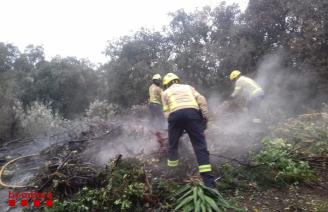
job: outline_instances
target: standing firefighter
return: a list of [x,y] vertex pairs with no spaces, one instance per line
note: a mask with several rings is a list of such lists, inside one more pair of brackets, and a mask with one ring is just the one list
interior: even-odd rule
[[263,90],[255,81],[248,77],[244,76],[242,76],[240,71],[236,70],[233,70],[230,75],[230,80],[235,82],[235,85],[233,93],[231,95],[232,98],[235,98],[241,96],[246,99],[246,107],[248,108],[250,115],[254,117],[253,118],[253,122],[261,122],[261,120],[257,118],[254,118],[255,115],[258,111],[260,104],[263,99],[264,95],[264,91]]
[[164,118],[162,110],[162,105],[161,96],[163,91],[161,87],[160,88],[161,82],[161,78],[160,74],[155,74],[152,79],[152,84],[149,88],[149,107],[151,114],[151,123],[153,126],[157,126],[156,128],[158,129],[162,127],[164,120]]
[[169,157],[167,162],[169,167],[174,167],[178,166],[178,142],[184,130],[188,133],[190,139],[196,155],[199,166],[199,171],[203,179],[203,181],[206,186],[214,188],[215,184],[214,178],[211,174],[212,169],[209,160],[209,154],[204,134],[208,119],[208,109],[206,99],[201,95],[191,86],[184,84],[180,84],[180,80],[179,77],[172,73],[168,73],[163,79],[163,83],[165,90],[162,95],[163,109],[165,114],[168,118],[169,142]]

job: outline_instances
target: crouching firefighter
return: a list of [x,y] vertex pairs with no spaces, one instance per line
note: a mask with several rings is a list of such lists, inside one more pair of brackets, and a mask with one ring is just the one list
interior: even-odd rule
[[168,120],[168,135],[169,141],[168,156],[168,160],[167,162],[169,167],[177,167],[179,162],[178,149],[178,145],[179,139],[183,133],[184,129],[187,132],[193,147],[198,162],[200,175],[201,175],[204,183],[207,187],[215,188],[215,184],[214,177],[211,173],[212,169],[209,159],[209,154],[204,134],[208,119],[208,106],[205,98],[201,95],[191,86],[184,84],[180,84],[180,80],[178,76],[172,73],[168,73],[163,79],[164,91],[162,95],[163,110]]
[[249,114],[252,118],[252,121],[256,123],[260,123],[261,121],[257,116],[258,112],[259,114],[260,105],[264,97],[264,92],[262,88],[252,79],[248,77],[241,75],[241,72],[237,70],[233,70],[230,75],[230,80],[236,83],[235,84],[235,85],[233,93],[231,94],[231,98],[235,98],[241,96],[245,99],[246,99],[246,106],[248,110]]
[[160,74],[155,74],[152,79],[152,84],[149,88],[149,108],[151,115],[151,125],[155,127],[153,128],[159,129],[163,127],[164,125],[164,120],[165,120],[162,109],[162,103],[161,96],[163,91],[161,87],[160,88],[161,82],[161,78]]

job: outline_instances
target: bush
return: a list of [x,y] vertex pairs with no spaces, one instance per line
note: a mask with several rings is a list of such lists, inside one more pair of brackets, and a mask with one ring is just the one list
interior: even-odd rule
[[297,150],[294,152],[305,157],[318,157],[327,155],[328,143],[328,117],[327,113],[312,113],[300,115],[294,118],[291,118],[280,123],[273,131],[273,136],[276,137],[282,138],[289,143],[292,144],[293,148]]
[[128,112],[135,117],[137,117],[141,118],[149,114],[150,114],[150,112],[148,108],[148,105],[146,104],[141,104],[139,105],[134,105],[130,108]]
[[109,103],[106,101],[94,100],[96,101],[92,102],[86,112],[86,115],[88,119],[98,118],[106,120],[111,118],[111,117],[119,112],[119,106],[115,104]]
[[[151,192],[152,188],[146,178],[146,172],[141,164],[138,160],[130,158],[132,159],[125,159],[120,161],[116,160],[110,161],[110,162],[105,171],[99,174],[97,178],[98,188],[84,188],[71,200],[65,200],[63,203],[55,202],[54,207],[47,211],[144,211],[153,207],[158,207],[157,201],[159,201],[159,196]],[[162,191],[168,186],[164,185],[159,185],[158,183],[163,181],[159,181],[154,184],[154,192],[158,189]],[[165,204],[162,208],[169,208],[169,206],[165,200],[160,201]],[[172,193],[168,192],[167,193],[172,196]]]
[[51,135],[59,133],[65,131],[70,121],[64,119],[57,113],[53,113],[49,105],[47,105],[37,102],[33,102],[31,106],[27,108],[25,113],[19,108],[16,110],[18,119],[19,119],[25,135],[30,136]]
[[[0,108],[0,141],[3,140],[7,140],[12,139],[21,135],[21,128],[19,119],[18,114],[21,114],[23,110],[21,105],[19,101],[17,100],[8,100],[1,103]],[[3,99],[0,98],[2,101]]]
[[253,157],[253,162],[263,169],[262,177],[266,177],[273,181],[284,183],[304,182],[308,182],[314,179],[315,175],[306,161],[302,161],[295,158],[290,154],[292,149],[291,144],[287,144],[283,139],[276,138],[274,139],[263,139],[263,149]]
[[237,188],[238,186],[238,189],[248,189],[249,185],[249,177],[246,169],[244,169],[245,167],[238,165],[226,162],[220,166],[220,170],[221,176],[220,180],[218,181],[218,185],[219,191],[224,191]]

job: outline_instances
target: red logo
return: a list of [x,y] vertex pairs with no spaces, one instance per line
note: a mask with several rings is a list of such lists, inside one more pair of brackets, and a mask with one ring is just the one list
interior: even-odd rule
[[16,207],[16,200],[10,199],[8,201],[8,206],[14,207],[15,205]]
[[41,201],[39,200],[34,200],[34,204],[33,205],[37,207],[39,207],[41,205]]
[[53,203],[52,200],[46,200],[45,205],[49,207],[51,207]]
[[[39,207],[42,205],[49,207],[51,207],[53,204],[52,197],[52,193],[50,192],[17,192],[9,191],[8,196],[8,206],[13,207],[20,203],[21,206],[25,207],[29,205],[37,207]],[[28,201],[31,200],[33,201]]]
[[21,206],[27,206],[28,205],[28,201],[25,199],[23,200],[21,200]]

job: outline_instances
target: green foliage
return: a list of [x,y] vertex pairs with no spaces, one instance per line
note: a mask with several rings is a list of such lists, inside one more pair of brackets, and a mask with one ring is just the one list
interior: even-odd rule
[[41,103],[37,102],[33,102],[30,107],[27,108],[26,112],[16,109],[16,113],[21,125],[23,131],[25,136],[30,136],[52,135],[57,133],[66,131],[66,126],[67,128],[68,121],[64,119],[57,113],[53,113],[49,105],[45,105]]
[[[54,58],[50,61],[46,61],[44,57],[44,51],[42,46],[35,46],[31,45],[27,46],[23,53],[19,52],[17,48],[11,44],[0,43],[0,97],[3,101],[4,105],[12,104],[12,99],[16,99],[23,103],[24,110],[36,101],[45,104],[51,103],[50,107],[55,111],[58,111],[62,116],[71,118],[78,114],[82,114],[92,101],[98,96],[104,96],[99,92],[103,90],[103,84],[99,84],[101,74],[96,72],[93,65],[88,60],[79,60],[70,57],[66,58],[62,58],[58,57]],[[5,113],[5,108],[0,112]]]
[[312,145],[309,151],[313,154],[318,155],[323,155],[321,156],[328,155],[328,144],[327,140],[325,141],[320,141],[316,142],[313,146]]
[[106,120],[110,119],[113,116],[119,112],[119,106],[114,104],[110,104],[106,101],[101,101],[97,99],[95,101],[90,103],[89,107],[86,111],[86,115],[88,119],[98,118]]
[[173,200],[172,197],[175,190],[175,185],[172,185],[160,178],[156,178],[151,185],[146,179],[146,173],[140,162],[135,159],[126,159],[118,162],[114,160],[109,163],[105,171],[99,174],[96,181],[100,184],[95,188],[84,188],[70,200],[64,200],[64,202],[55,202],[53,208],[48,211],[121,211],[143,211],[150,208],[171,209]]
[[295,118],[292,118],[279,124],[277,128],[273,132],[274,136],[284,138],[289,143],[293,145],[294,153],[302,157],[318,157],[327,155],[328,143],[328,115],[325,113],[312,113],[308,114],[301,115]]
[[[49,61],[45,60],[45,55],[43,47],[30,45],[21,53],[13,44],[0,43],[0,75],[11,74],[10,83],[13,89],[6,95],[16,98],[23,103],[24,109],[33,102],[38,101],[44,104],[51,102],[51,108],[66,118],[73,118],[84,112],[95,99],[107,100],[109,104],[116,104],[122,107],[129,107],[136,104],[141,104],[147,102],[147,90],[151,80],[151,76],[155,73],[175,72],[180,75],[183,82],[192,84],[202,93],[219,92],[224,96],[231,92],[232,83],[226,78],[232,69],[240,69],[247,74],[254,74],[263,58],[268,55],[284,50],[284,54],[281,67],[276,68],[285,76],[290,69],[297,73],[310,72],[306,77],[319,75],[309,83],[295,82],[292,87],[289,80],[281,80],[275,69],[270,79],[267,89],[282,88],[286,98],[298,91],[302,92],[303,99],[312,100],[321,90],[325,93],[326,83],[327,34],[328,28],[327,2],[323,0],[313,1],[307,0],[287,1],[275,0],[271,1],[253,0],[249,2],[246,12],[241,12],[236,4],[230,5],[222,2],[214,8],[206,7],[188,13],[182,10],[171,13],[172,19],[169,25],[161,31],[151,31],[144,28],[130,36],[124,36],[117,40],[110,43],[106,48],[105,54],[110,57],[110,61],[97,68],[87,60],[79,60],[73,57],[62,58],[56,57]],[[0,90],[0,96],[4,95],[4,90]],[[302,101],[307,104],[311,101]]]
[[193,185],[188,184],[184,186],[177,191],[176,195],[177,199],[177,203],[175,209],[178,211],[182,210],[187,212],[190,211],[196,211],[196,212],[200,211],[204,212],[209,211],[222,211],[231,210],[240,211],[240,209],[236,208],[223,198],[217,190],[209,188],[205,186],[201,183],[197,183]]
[[167,179],[160,177],[155,177],[152,184],[153,192],[154,193],[157,195],[160,200],[160,208],[168,210],[172,210],[175,200],[175,192],[178,188],[178,186],[176,183],[168,181]]
[[11,44],[7,44],[0,42],[0,73],[13,70],[15,61],[17,57],[20,53],[17,47]]
[[[15,79],[15,75],[10,72],[0,73],[0,103],[1,101],[0,108],[0,141],[7,140],[21,135],[19,123],[16,113],[15,109],[17,108],[17,104],[19,101],[19,94],[17,90],[17,83]],[[1,42],[0,47],[1,49]]]
[[315,212],[323,212],[328,211],[328,203],[326,200],[325,202],[319,201],[321,202],[316,202],[314,209]]
[[0,97],[0,101],[3,103],[0,106],[0,112],[1,110],[0,117],[0,143],[4,140],[8,140],[13,138],[18,137],[23,135],[22,128],[21,129],[19,118],[17,114],[17,110],[21,109],[19,106],[19,101],[14,99],[5,99],[8,97]]
[[277,139],[263,139],[263,146],[262,150],[253,157],[253,161],[257,164],[262,171],[263,176],[273,181],[284,183],[304,182],[308,182],[312,181],[315,177],[314,172],[309,168],[308,162],[302,161],[292,157],[290,153],[292,145],[287,143],[282,139],[275,138]]
[[60,112],[65,117],[71,118],[75,115],[84,112],[89,105],[90,102],[94,100],[98,91],[98,77],[88,61],[81,60],[81,61],[74,58],[63,58],[57,57],[47,63],[43,63],[35,72],[32,76],[34,83],[31,88],[25,92],[23,96],[23,103],[27,105],[36,100],[41,100],[44,102],[50,102],[53,109]]
[[101,208],[104,210],[108,210],[108,208],[107,207],[103,207],[103,202],[99,201],[101,197],[101,192],[100,190],[96,190],[85,188],[83,188],[77,195],[74,199],[73,201],[66,200],[62,201],[58,200],[54,200],[53,205],[53,207],[47,207],[44,211],[50,212],[54,212],[54,211],[58,212],[73,211],[77,211],[86,212],[96,208]]
[[221,165],[220,169],[221,177],[219,181],[218,182],[218,187],[220,191],[226,191],[224,190],[234,189],[238,187],[240,189],[247,189],[248,187],[249,180],[250,180],[248,175],[247,174],[246,170],[242,169],[245,168],[238,165],[233,165],[229,163],[225,163]]
[[142,30],[131,36],[126,36],[115,42],[110,43],[106,51],[106,55],[110,56],[112,60],[100,68],[105,74],[106,92],[106,97],[109,101],[120,105],[123,107],[127,107],[145,102],[148,97],[148,87],[151,83],[151,77],[156,73],[160,73],[162,74],[173,69],[172,65],[167,61],[170,55],[167,40],[161,33],[157,32],[153,33],[147,30]]
[[97,210],[101,210],[105,211],[111,209],[116,209],[121,211],[125,211],[131,209],[134,205],[135,201],[131,199],[139,198],[142,199],[144,192],[144,185],[141,183],[132,183],[121,191],[120,192],[121,196],[115,195],[115,199],[109,195],[113,195],[113,193],[107,193],[111,192],[108,186],[104,189],[96,189],[84,188],[76,195],[72,201],[68,200],[64,200],[63,202],[55,201],[54,204],[53,209],[48,211],[84,211]]

